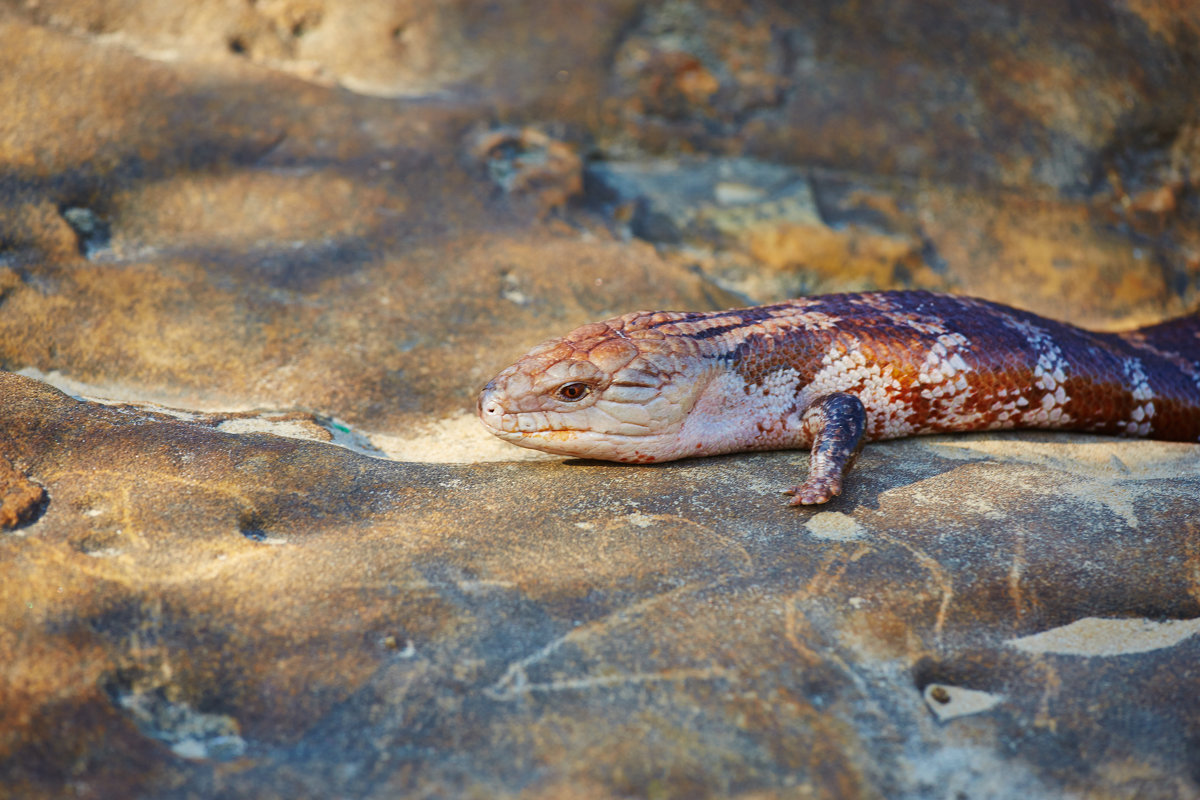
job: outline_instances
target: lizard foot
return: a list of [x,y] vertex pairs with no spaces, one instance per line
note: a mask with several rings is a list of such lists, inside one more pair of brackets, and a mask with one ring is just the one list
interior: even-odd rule
[[785,494],[793,495],[793,499],[788,504],[792,506],[823,504],[841,493],[842,489],[841,481],[835,478],[827,476],[822,478],[810,478],[802,485],[786,490]]

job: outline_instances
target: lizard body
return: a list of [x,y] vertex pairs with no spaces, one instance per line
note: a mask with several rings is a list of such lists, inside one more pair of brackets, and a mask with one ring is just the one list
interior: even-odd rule
[[793,448],[812,449],[809,479],[793,490],[793,504],[823,503],[841,492],[844,480],[864,442],[927,433],[1024,428],[1060,429],[1193,442],[1200,442],[1200,313],[1127,332],[1097,333],[984,300],[918,291],[820,295],[769,305],[715,312],[636,312],[586,326],[536,347],[486,385],[477,404],[481,420],[492,433],[519,445],[568,456],[641,463],[740,451]]

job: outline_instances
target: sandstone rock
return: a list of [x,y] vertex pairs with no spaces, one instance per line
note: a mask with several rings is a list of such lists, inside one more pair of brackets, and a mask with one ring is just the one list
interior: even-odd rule
[[[553,90],[573,105],[572,95],[592,95],[613,40],[636,12],[636,2],[621,0],[579,4],[512,3],[498,4],[469,0],[451,2],[367,0],[348,6],[314,0],[267,0],[251,3],[208,0],[180,5],[144,0],[124,0],[118,3],[71,0],[42,0],[12,4],[24,19],[157,60],[201,59],[206,62],[242,60],[263,68],[285,72],[321,85],[340,85],[359,93],[384,97],[427,97],[464,91],[492,102],[527,102]],[[555,36],[542,35],[543,28],[555,31]]]
[[[803,453],[743,455],[648,467],[576,463],[441,465],[382,461],[326,444],[253,433],[232,435],[193,421],[75,401],[34,380],[0,373],[5,454],[46,485],[52,501],[40,521],[0,539],[1,656],[6,664],[0,743],[5,787],[23,798],[59,794],[66,764],[78,794],[259,796],[300,780],[306,795],[380,797],[423,791],[545,797],[580,784],[597,798],[659,791],[671,797],[737,794],[904,797],[1168,792],[1192,778],[1190,665],[1195,659],[1195,496],[1200,490],[1200,458],[1192,446],[1053,435],[942,437],[869,446],[846,495],[818,512],[788,508],[779,493],[803,468]],[[1094,645],[1076,645],[1084,624]]]
[[752,6],[721,0],[673,0],[650,5],[617,49],[606,111],[614,146],[689,153],[716,150],[855,169],[999,185],[1076,191],[1092,188],[1117,154],[1165,154],[1195,120],[1196,65],[1191,56],[1200,20],[1193,9],[1162,3],[1100,3],[1078,8],[1067,3],[1000,5],[989,3],[920,2],[818,3],[763,3]]

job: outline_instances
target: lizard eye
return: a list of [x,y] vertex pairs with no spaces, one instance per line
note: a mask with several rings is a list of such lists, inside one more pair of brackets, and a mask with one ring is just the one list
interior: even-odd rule
[[580,382],[572,382],[564,384],[556,389],[554,393],[557,399],[568,402],[573,402],[581,400],[589,394],[591,389],[588,384]]

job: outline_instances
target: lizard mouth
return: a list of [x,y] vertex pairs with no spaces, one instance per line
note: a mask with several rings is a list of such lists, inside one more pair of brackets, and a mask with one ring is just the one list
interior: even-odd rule
[[615,461],[644,463],[661,460],[661,456],[654,454],[659,443],[656,435],[643,435],[605,432],[601,433],[587,429],[543,428],[524,430],[510,430],[495,426],[485,421],[485,425],[491,433],[512,444],[560,456]]

